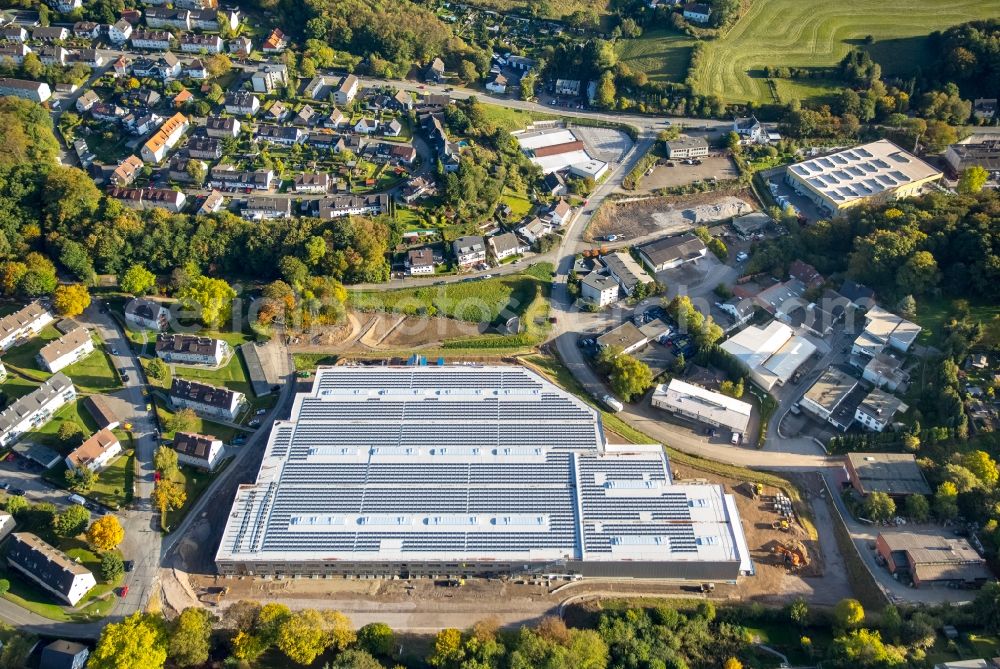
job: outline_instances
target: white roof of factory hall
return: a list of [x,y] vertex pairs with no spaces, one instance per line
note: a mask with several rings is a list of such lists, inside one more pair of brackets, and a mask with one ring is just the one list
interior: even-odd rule
[[673,378],[668,385],[658,385],[654,393],[654,398],[688,414],[728,428],[736,432],[745,433],[749,423],[752,407],[749,403]]
[[665,453],[659,445],[607,446],[598,411],[529,370],[514,366],[343,366],[318,368],[311,391],[297,395],[289,420],[274,423],[255,484],[240,486],[215,559],[228,562],[381,561],[579,561],[734,562],[749,571],[751,562],[734,500],[717,485],[673,485]]
[[571,130],[560,128],[553,128],[542,130],[525,132],[514,136],[523,150],[532,150],[546,147],[575,142],[577,138]]
[[787,325],[778,321],[772,321],[766,328],[749,326],[721,344],[721,348],[737,358],[750,369],[766,376],[777,377],[783,384],[816,350],[816,346],[803,337],[795,335],[792,329]]
[[939,170],[887,140],[879,140],[792,165],[788,169],[799,178],[807,182],[822,194],[839,203],[875,195],[885,191],[893,191],[905,185],[941,174]]

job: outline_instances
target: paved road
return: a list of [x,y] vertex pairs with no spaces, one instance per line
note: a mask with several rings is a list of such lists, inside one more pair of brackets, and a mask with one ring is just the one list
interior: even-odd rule
[[[119,599],[110,614],[110,619],[124,617],[144,607],[154,589],[159,560],[161,539],[156,518],[149,501],[153,484],[153,454],[159,443],[153,418],[145,409],[146,403],[142,392],[141,371],[138,359],[132,354],[124,335],[110,314],[102,313],[96,303],[77,319],[80,323],[97,331],[108,348],[119,352],[112,360],[116,368],[125,368],[130,380],[122,389],[113,393],[116,408],[121,420],[132,424],[136,448],[136,458],[139,474],[135,480],[135,494],[133,508],[117,514],[125,530],[126,538],[120,548],[125,558],[136,562],[133,571],[125,575],[123,584],[129,586],[129,595],[124,599]],[[58,623],[30,612],[4,599],[0,599],[0,618],[10,623],[33,632],[77,638],[95,638],[108,620],[91,623]],[[51,494],[65,501],[66,492]],[[34,492],[29,491],[29,498],[39,494],[37,487]]]

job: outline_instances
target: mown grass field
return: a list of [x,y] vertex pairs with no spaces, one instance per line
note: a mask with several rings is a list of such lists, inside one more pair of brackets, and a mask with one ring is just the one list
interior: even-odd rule
[[690,62],[691,52],[695,40],[672,29],[659,29],[646,31],[640,38],[632,40],[620,40],[615,47],[620,61],[634,70],[645,72],[650,80],[658,82],[681,82],[685,79]]
[[501,314],[506,317],[523,314],[536,297],[538,285],[552,281],[548,274],[554,268],[548,263],[541,263],[531,268],[529,273],[486,279],[469,280],[442,285],[386,291],[359,291],[350,294],[349,300],[351,307],[368,311],[382,310],[410,314],[438,315],[473,322],[494,322]]
[[[854,45],[862,45],[867,34],[875,37],[875,43],[867,47],[882,66],[884,74],[904,74],[924,65],[931,56],[926,47],[926,36],[931,32],[957,24],[996,16],[1000,9],[996,0],[849,0],[837,3],[816,3],[793,0],[755,0],[746,15],[722,38],[705,42],[704,58],[695,73],[697,93],[718,95],[728,102],[773,102],[761,70],[765,65],[814,68],[834,66]],[[795,97],[802,99],[824,98],[833,89],[807,81],[802,84],[785,80],[776,80],[779,97],[785,100]]]

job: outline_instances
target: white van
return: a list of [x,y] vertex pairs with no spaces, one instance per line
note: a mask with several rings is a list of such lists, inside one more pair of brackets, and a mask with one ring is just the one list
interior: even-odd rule
[[624,409],[624,405],[619,401],[610,395],[605,394],[601,399],[601,400],[609,409],[615,413],[622,411]]
[[742,438],[742,434],[738,432],[733,431],[731,439],[731,444],[737,447],[740,443]]
[[86,504],[86,500],[82,497],[76,494],[72,494],[68,496],[69,502],[82,506]]

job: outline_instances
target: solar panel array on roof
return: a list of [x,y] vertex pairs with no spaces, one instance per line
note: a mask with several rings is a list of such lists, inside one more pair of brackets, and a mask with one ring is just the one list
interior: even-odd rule
[[[298,396],[289,421],[274,425],[256,482],[239,489],[216,557],[222,573],[239,573],[239,564],[267,562],[273,572],[285,572],[274,564],[314,565],[317,570],[333,561],[541,561],[637,559],[710,560],[743,564],[745,556],[739,528],[724,531],[731,538],[719,545],[699,544],[699,537],[738,521],[725,512],[721,486],[698,486],[696,491],[671,484],[667,460],[660,446],[606,447],[598,413],[576,398],[519,367],[338,367],[319,369],[311,392]],[[706,504],[705,495],[719,500]]]

